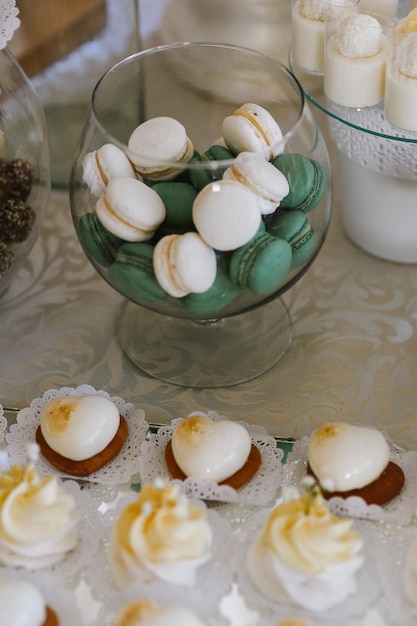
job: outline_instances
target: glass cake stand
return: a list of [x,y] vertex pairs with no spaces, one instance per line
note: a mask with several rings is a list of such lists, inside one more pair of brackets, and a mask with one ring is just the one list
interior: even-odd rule
[[[304,72],[293,62],[291,51],[289,65],[301,84],[308,101],[325,114],[335,154],[335,167],[339,190],[340,208],[342,224],[348,237],[363,250],[379,258],[400,263],[417,263],[417,132],[406,132],[392,126],[385,117],[383,103],[373,107],[353,108],[338,105],[330,101],[323,92],[323,76]],[[400,2],[399,13],[400,18],[407,14],[407,8]]]

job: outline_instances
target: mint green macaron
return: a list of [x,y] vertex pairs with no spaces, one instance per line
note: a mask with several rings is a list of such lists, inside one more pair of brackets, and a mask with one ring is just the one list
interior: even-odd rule
[[255,293],[262,296],[271,295],[282,285],[291,268],[292,252],[290,244],[286,241],[273,236],[267,232],[258,232],[248,243],[234,251],[231,257],[229,272],[232,281],[239,287],[248,288]]
[[292,251],[292,256],[291,269],[303,264],[312,257],[318,245],[318,237],[317,232],[313,229],[306,216],[302,211],[296,210],[281,213],[275,216],[268,225],[268,232],[274,236],[285,240],[290,244]]
[[209,289],[202,293],[192,293],[185,296],[182,300],[186,309],[191,313],[199,317],[210,317],[226,307],[232,301],[239,290],[237,286],[232,282],[229,273],[229,262],[225,259],[220,259],[217,264],[217,269],[215,281]]
[[124,243],[118,250],[115,261],[108,269],[108,279],[115,288],[131,300],[138,303],[147,302],[154,302],[163,298],[166,294],[156,279],[153,268],[153,246],[147,243]]
[[103,267],[107,268],[114,262],[117,252],[124,241],[111,233],[102,225],[95,212],[90,212],[80,217],[79,228],[79,235],[81,243],[87,254],[98,264]]
[[275,158],[272,162],[284,175],[287,179],[290,189],[289,193],[280,203],[280,208],[295,210],[300,210],[306,213],[312,210],[320,201],[324,194],[326,187],[326,175],[322,166],[316,161],[302,154],[296,153],[284,153]]
[[160,226],[161,231],[170,230],[174,232],[184,232],[187,230],[193,230],[192,210],[193,204],[198,192],[194,186],[189,183],[182,181],[166,181],[153,184],[153,189],[160,197],[165,205],[166,215],[164,222]]
[[228,166],[221,167],[223,166],[214,167],[209,165],[211,163],[234,159],[234,156],[231,151],[224,147],[219,145],[213,145],[202,154],[196,154],[190,161],[191,164],[207,164],[208,168],[198,168],[200,167],[191,168],[189,174],[191,182],[197,190],[200,190],[208,184],[214,181],[222,178],[224,172]]

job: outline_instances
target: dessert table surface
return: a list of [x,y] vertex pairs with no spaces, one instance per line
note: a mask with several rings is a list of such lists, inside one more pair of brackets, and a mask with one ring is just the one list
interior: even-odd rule
[[[398,446],[417,451],[417,265],[391,263],[363,252],[347,238],[341,225],[338,176],[335,171],[333,216],[327,238],[318,256],[306,274],[283,298],[289,310],[293,327],[293,339],[287,352],[275,366],[256,379],[236,386],[211,389],[186,388],[159,381],[140,371],[123,352],[118,339],[118,323],[126,301],[101,278],[85,256],[74,230],[67,191],[52,190],[44,224],[31,254],[7,292],[0,296],[0,403],[12,423],[18,409],[23,408],[50,389],[88,384],[133,403],[144,410],[148,423],[166,424],[193,411],[214,411],[229,418],[262,425],[277,438],[299,439],[324,422],[339,420],[373,425],[384,431]],[[364,626],[382,626],[384,622],[377,608],[364,619]],[[333,151],[324,114],[314,110],[332,156]],[[235,610],[235,623],[245,626],[248,622]]]
[[[99,276],[87,259],[76,237],[70,213],[68,193],[61,191],[52,191],[44,225],[32,253],[9,289],[0,299],[0,402],[5,407],[22,408],[49,389],[86,383],[137,404],[144,409],[149,423],[165,423],[196,410],[213,410],[230,418],[263,425],[274,436],[298,438],[307,434],[324,421],[340,420],[375,425],[390,435],[397,444],[408,449],[417,449],[416,402],[417,355],[417,266],[391,263],[366,254],[349,241],[343,231],[338,212],[338,182],[335,174],[333,215],[327,239],[312,266],[299,282],[284,295],[293,323],[293,339],[287,352],[273,368],[258,378],[236,386],[214,389],[194,389],[177,386],[154,379],[143,373],[124,354],[118,342],[118,322],[125,300]],[[324,133],[326,121],[318,118]]]

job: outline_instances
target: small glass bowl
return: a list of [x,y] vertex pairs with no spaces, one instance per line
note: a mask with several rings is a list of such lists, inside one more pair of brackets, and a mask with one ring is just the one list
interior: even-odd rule
[[[74,225],[84,251],[102,277],[129,300],[119,324],[119,336],[125,352],[141,369],[157,378],[182,385],[201,388],[226,386],[254,378],[274,365],[285,352],[291,340],[291,323],[288,312],[280,297],[308,270],[323,244],[329,225],[332,202],[331,168],[326,145],[308,106],[299,83],[286,67],[271,58],[253,50],[232,45],[207,43],[177,43],[149,49],[127,58],[108,71],[95,88],[74,164],[70,186],[70,200]],[[141,277],[150,270],[139,269],[138,280],[116,284],[113,271],[115,259],[107,256],[118,252],[120,241],[110,236],[105,261],[100,253],[96,254],[97,233],[94,226],[98,196],[85,181],[85,157],[109,142],[128,154],[128,139],[140,123],[159,117],[172,117],[183,125],[197,155],[202,155],[212,146],[222,142],[222,122],[245,103],[254,103],[267,111],[279,125],[282,133],[277,153],[298,153],[319,164],[323,183],[319,201],[306,215],[314,233],[314,241],[300,263],[294,263],[279,283],[266,293],[230,283],[230,260],[234,250],[215,249],[218,276],[225,276],[222,286],[202,305],[199,292],[180,297],[167,296],[151,297],[141,287]],[[146,160],[157,168],[176,168],[176,180],[191,181],[202,175],[215,175],[234,165],[239,157],[234,154],[209,162],[192,159],[182,162],[159,158],[157,163],[154,154],[146,154]],[[149,242],[154,247],[159,239],[173,231],[163,223]],[[223,230],[239,229],[239,218],[224,221]],[[261,227],[268,230],[268,221],[283,209],[262,217]],[[93,223],[93,233],[82,228],[88,213]],[[151,187],[154,183],[146,179],[146,173],[141,180]],[[277,270],[268,266],[265,274],[272,274]],[[221,304],[210,309],[212,298]],[[196,230],[195,223],[187,227],[187,232]],[[183,234],[178,225],[174,233]]]

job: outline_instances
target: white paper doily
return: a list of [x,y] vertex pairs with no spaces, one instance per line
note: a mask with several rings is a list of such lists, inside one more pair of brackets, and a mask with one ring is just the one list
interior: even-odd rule
[[[240,421],[239,423],[247,429],[251,437],[253,444],[257,446],[261,454],[261,466],[250,481],[237,490],[227,485],[220,485],[211,481],[204,481],[193,477],[189,477],[183,481],[176,479],[171,479],[171,484],[177,484],[183,493],[190,497],[211,501],[264,505],[271,501],[276,495],[281,485],[283,477],[283,467],[282,463],[283,451],[277,447],[275,439],[269,436],[266,430],[262,426],[252,425]],[[150,434],[148,439],[142,445],[139,466],[140,477],[143,483],[154,483],[156,479],[167,476],[168,472],[165,460],[165,449],[172,436],[174,428],[184,418],[178,418],[171,421],[170,425],[160,427],[156,433]],[[214,420],[229,419],[210,410],[205,416]]]
[[[125,418],[128,424],[128,435],[122,449],[117,456],[102,468],[82,480],[102,484],[114,485],[128,482],[139,470],[139,463],[140,449],[149,427],[145,419],[145,412],[141,409],[137,409],[132,403],[126,403],[121,397],[110,397],[108,393],[101,390],[97,391],[89,385],[82,385],[76,388],[65,387],[46,391],[42,398],[37,398],[32,401],[30,407],[20,410],[16,418],[16,424],[11,425],[10,430],[6,435],[7,449],[11,464],[18,463],[24,465],[27,460],[26,446],[30,442],[35,441],[36,430],[39,425],[41,411],[48,402],[57,397],[67,395],[83,395],[96,394],[111,399]],[[55,475],[68,478],[74,478],[51,465],[41,454],[35,466],[40,476]]]
[[[383,520],[395,523],[408,524],[416,511],[417,505],[417,491],[415,487],[415,477],[417,473],[417,452],[413,451],[408,452],[390,443],[391,460],[403,469],[405,476],[405,484],[400,494],[383,506],[375,505],[369,505],[361,498],[356,496],[347,498],[335,497],[329,499],[327,503],[331,511],[338,515],[374,520]],[[305,437],[295,442],[288,456],[287,463],[284,468],[284,474],[283,487],[289,486],[301,489],[303,480],[307,472],[309,438]]]
[[199,596],[194,597],[192,593],[187,590],[161,583],[153,583],[149,585],[143,585],[139,584],[130,586],[126,591],[112,593],[99,612],[95,626],[114,626],[116,619],[120,612],[127,604],[136,600],[148,600],[154,603],[158,606],[168,607],[173,605],[186,607],[195,613],[202,621],[207,626],[226,626],[230,623],[226,618],[219,614],[215,607],[210,610],[208,606],[202,606]]
[[81,613],[77,605],[74,592],[66,587],[65,581],[60,579],[57,574],[46,571],[31,572],[22,570],[15,570],[8,568],[0,567],[0,578],[9,579],[23,580],[33,585],[37,588],[42,595],[46,605],[53,609],[59,620],[59,626],[72,626],[83,623]]
[[[233,565],[235,561],[235,550],[238,546],[234,532],[229,522],[220,516],[217,511],[208,509],[207,518],[212,531],[211,558],[197,570],[195,586],[191,589],[169,584],[163,585],[169,588],[177,589],[180,593],[186,593],[196,601],[203,611],[208,613],[213,612],[221,597],[229,591],[233,578]],[[85,571],[85,576],[91,586],[95,591],[96,597],[101,601],[107,600],[116,590],[108,559],[108,545],[113,526],[126,506],[137,499],[137,494],[131,493],[120,497],[113,508],[108,510],[104,516],[105,532],[102,539],[98,558]],[[197,501],[200,506],[205,507],[203,502]],[[143,587],[153,586],[145,583]]]
[[376,554],[377,568],[383,594],[382,607],[387,624],[391,626],[415,626],[417,622],[417,602],[413,605],[405,593],[404,580],[405,567],[407,556],[412,544],[417,538],[417,529],[415,525],[405,528],[394,528],[390,525],[382,524],[378,530],[380,537],[380,544]]
[[19,10],[17,9],[15,0],[0,0],[0,49],[3,49],[12,38],[15,31],[20,25],[20,19],[18,18]]
[[377,580],[374,556],[376,538],[372,523],[362,520],[355,520],[354,528],[363,538],[364,542],[362,553],[365,557],[364,565],[355,573],[356,592],[350,595],[343,601],[328,610],[320,612],[312,612],[302,607],[298,606],[288,597],[288,602],[280,600],[276,603],[261,594],[254,586],[248,574],[246,561],[248,549],[261,529],[265,524],[272,510],[264,509],[243,523],[239,535],[241,548],[238,553],[238,561],[235,566],[237,573],[237,583],[240,591],[250,609],[271,617],[271,624],[275,624],[277,620],[295,613],[300,617],[310,621],[314,624],[318,623],[322,626],[346,626],[347,620],[353,620],[363,617],[369,607],[375,604],[380,594],[380,587]]
[[7,425],[7,421],[5,416],[4,415],[4,410],[2,405],[0,403],[0,443],[3,442]]

